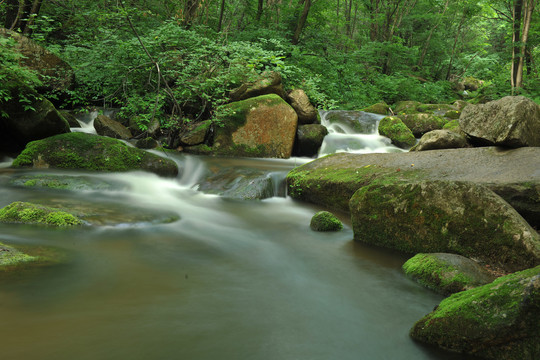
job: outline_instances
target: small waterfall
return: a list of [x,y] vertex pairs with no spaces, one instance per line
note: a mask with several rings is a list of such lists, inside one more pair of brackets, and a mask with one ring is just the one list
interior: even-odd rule
[[380,120],[385,116],[359,111],[344,111],[340,110],[326,111],[320,111],[322,125],[327,127],[329,134],[326,136],[319,152],[319,157],[338,152],[362,153],[377,153],[400,152],[404,151],[392,145],[390,139],[378,134],[378,127]]
[[106,116],[110,116],[117,112],[117,109],[95,109],[85,113],[75,114],[76,118],[80,125],[80,127],[75,127],[71,128],[71,132],[81,132],[93,134],[96,134],[96,131],[94,127],[94,121],[98,115],[102,114]]

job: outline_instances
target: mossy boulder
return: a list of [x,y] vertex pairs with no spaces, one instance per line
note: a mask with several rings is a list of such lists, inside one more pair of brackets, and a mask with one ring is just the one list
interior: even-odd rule
[[67,227],[79,225],[82,225],[82,221],[73,214],[53,208],[25,202],[14,202],[0,210],[0,222],[9,223],[38,224],[59,227]]
[[417,101],[398,101],[394,106],[394,113],[399,115],[400,114],[413,114],[418,113],[417,107],[421,105],[421,103]]
[[411,147],[410,151],[421,151],[441,149],[462,148],[468,147],[469,145],[465,136],[459,133],[448,130],[434,130],[424,134],[417,144],[412,148]]
[[191,146],[198,145],[204,143],[206,139],[211,128],[212,122],[211,120],[204,120],[206,121],[199,122],[189,123],[183,132],[179,137],[179,144],[183,146]]
[[457,110],[449,110],[444,113],[444,117],[450,119],[459,119],[461,112]]
[[444,295],[448,295],[483,285],[492,282],[496,277],[483,267],[476,262],[470,259],[460,255],[444,253],[420,253],[411,258],[403,265],[403,269],[406,275],[426,287],[436,291]]
[[11,270],[22,265],[26,265],[33,262],[37,261],[37,257],[26,254],[11,246],[0,243],[0,273],[6,271]]
[[453,253],[476,259],[486,264],[508,271],[520,270],[540,264],[540,235],[505,201],[487,187],[469,182],[435,180],[404,184],[387,184],[375,182],[358,190],[350,200],[351,217],[355,241],[396,249],[408,253],[420,253],[443,252]]
[[307,125],[302,125],[298,126],[297,132],[297,136],[294,147],[294,152],[295,156],[316,157],[325,137],[329,133],[326,127],[322,125],[316,124],[309,124]]
[[508,96],[498,100],[483,104],[467,106],[463,111],[459,120],[461,129],[470,137],[471,141],[480,145],[493,145],[511,147],[531,146],[536,147],[540,146],[540,106],[533,101],[523,96]]
[[235,102],[263,95],[274,94],[284,99],[285,97],[285,93],[283,89],[281,73],[273,72],[269,72],[265,72],[256,79],[252,81],[244,83],[239,87],[231,91],[229,94],[230,99]]
[[136,147],[140,149],[154,149],[158,147],[159,145],[158,141],[151,137],[145,137],[147,138],[138,139],[135,144]]
[[310,227],[312,230],[321,232],[338,231],[343,228],[342,222],[333,214],[327,211],[320,211],[315,214],[312,218],[310,223]]
[[422,104],[418,106],[417,106],[416,110],[421,113],[428,113],[440,115],[443,115],[449,111],[456,110],[457,110],[454,106],[446,104]]
[[303,125],[308,124],[314,124],[320,122],[318,116],[318,111],[311,103],[306,93],[301,89],[295,89],[290,92],[287,96],[287,101],[293,108],[296,112],[298,116],[298,123]]
[[415,137],[420,137],[426,133],[430,131],[442,129],[444,125],[449,121],[441,116],[436,115],[427,113],[416,113],[418,114],[399,115],[399,117],[403,122],[412,132]]
[[540,266],[501,277],[489,284],[469,290],[457,293],[443,300],[435,310],[417,322],[411,330],[410,335],[416,340],[437,346],[450,351],[470,354],[488,359],[525,360],[534,360],[540,358],[540,290]]
[[[270,94],[228,104],[223,111],[226,115],[214,120],[218,125],[214,127],[213,143],[209,148],[210,153],[216,155],[254,157],[289,158],[292,153],[297,127],[297,115],[293,108],[277,95]],[[193,148],[189,150],[205,150],[205,148]]]
[[119,122],[114,120],[107,116],[103,115],[98,115],[94,121],[94,127],[98,135],[110,137],[118,139],[128,140],[133,137],[131,131]]
[[0,120],[0,150],[5,150],[10,152],[14,152],[22,150],[28,142],[48,137],[56,134],[69,133],[70,129],[69,124],[57,110],[51,102],[43,97],[20,81],[7,78],[9,79],[4,79],[4,87],[9,91],[10,101],[2,104],[2,112],[8,115]]
[[385,102],[381,102],[369,106],[365,108],[364,108],[360,110],[368,113],[372,113],[382,115],[386,115],[390,113],[390,107]]
[[448,122],[443,126],[443,130],[447,130],[452,131],[457,133],[461,133],[460,125],[459,124],[459,120],[455,119]]
[[70,169],[81,169],[95,171],[121,171],[142,170],[152,172],[164,176],[176,176],[178,172],[178,166],[174,161],[127,145],[120,140],[89,134],[78,132],[58,135],[29,143],[25,149],[14,161],[12,166],[16,168],[32,167],[36,168],[43,167]]
[[409,128],[402,122],[400,118],[394,116],[390,116],[384,118],[380,121],[378,129],[380,135],[390,138],[393,144],[399,147],[404,148],[409,148],[415,145],[416,141],[415,137]]
[[16,176],[8,183],[13,186],[48,190],[52,189],[57,190],[80,191],[96,190],[105,191],[112,191],[126,188],[126,184],[115,181],[98,179],[97,177],[84,176],[58,175],[48,174],[28,174],[26,175]]
[[493,184],[489,187],[506,201],[512,205],[528,223],[537,229],[540,229],[540,180],[532,180],[519,183]]
[[70,127],[81,127],[81,126],[75,115],[74,116],[73,112],[66,110],[59,110],[59,112],[63,118],[67,121]]

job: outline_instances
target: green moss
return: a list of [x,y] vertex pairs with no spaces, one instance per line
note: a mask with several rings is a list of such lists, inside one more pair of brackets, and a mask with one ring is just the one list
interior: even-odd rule
[[374,104],[363,109],[361,111],[383,115],[387,115],[389,112],[389,107],[386,103],[382,102],[380,103]]
[[455,120],[457,119],[450,121],[443,126],[443,129],[456,132],[459,132],[460,130],[459,120]]
[[1,243],[0,244],[0,271],[4,271],[8,268],[31,262],[37,261],[37,257],[31,256],[24,253],[14,248]]
[[56,209],[30,203],[22,202],[14,202],[0,210],[0,222],[13,223],[40,224],[61,227],[65,227],[82,224],[81,220],[69,213]]
[[310,228],[315,231],[337,231],[342,230],[343,226],[340,220],[333,214],[329,212],[325,211],[320,211],[315,214],[312,218],[310,224]]
[[380,135],[385,136],[391,139],[396,146],[403,147],[407,148],[412,146],[416,143],[416,139],[411,131],[402,121],[402,120],[396,117],[385,117],[380,121],[379,126],[379,131]]
[[459,119],[461,112],[457,110],[449,110],[445,112],[444,117],[451,119]]
[[424,104],[417,106],[416,110],[423,113],[444,112],[455,110],[453,106],[445,104]]

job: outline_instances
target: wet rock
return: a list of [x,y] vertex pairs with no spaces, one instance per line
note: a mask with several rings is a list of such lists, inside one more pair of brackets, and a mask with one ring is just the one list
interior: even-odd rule
[[206,193],[219,195],[228,198],[244,200],[264,199],[274,196],[274,185],[272,179],[267,172],[263,171],[246,169],[222,169],[212,175],[207,177],[198,184],[198,190]]
[[158,147],[159,143],[154,138],[150,137],[145,137],[147,138],[140,139],[136,141],[135,146],[140,149],[153,149],[157,147]]
[[405,114],[411,114],[418,113],[417,107],[421,105],[421,103],[417,101],[400,101],[395,104],[394,109],[394,113],[398,115]]
[[0,222],[7,223],[12,223],[35,224],[59,227],[67,227],[79,225],[82,225],[82,221],[71,213],[40,205],[24,202],[14,202],[0,210]]
[[477,91],[484,83],[484,81],[474,78],[475,77],[467,76],[459,83],[463,86],[464,90],[471,91]]
[[60,190],[78,191],[99,190],[117,190],[126,188],[125,184],[118,182],[108,181],[88,176],[53,175],[47,174],[29,175],[15,176],[9,183],[11,186],[34,188],[51,190],[49,189]]
[[216,120],[219,125],[214,127],[213,146],[193,147],[185,150],[228,156],[289,158],[292,152],[297,128],[297,115],[293,108],[277,95],[269,94],[229,104],[225,106],[229,114]]
[[352,111],[342,110],[340,111],[323,112],[326,121],[330,124],[334,125],[334,130],[339,133],[348,133],[352,132],[361,133],[376,133],[377,129],[377,120],[381,116],[361,111]]
[[423,285],[444,295],[448,295],[490,283],[495,280],[495,276],[489,272],[475,261],[460,255],[444,253],[433,253],[427,254],[421,253],[408,260],[403,266],[406,275]]
[[174,161],[159,156],[127,145],[121,141],[107,137],[75,132],[53,136],[45,139],[29,143],[25,149],[14,161],[12,166],[16,168],[32,167],[39,168],[82,169],[96,171],[121,171],[142,170],[152,172],[164,176],[176,176],[178,172],[178,166]]
[[411,330],[410,334],[414,339],[446,349],[451,351],[470,354],[489,359],[526,360],[538,359],[540,355],[540,320],[540,266],[501,277],[492,283],[466,291],[457,293],[443,300],[435,310],[417,322]]
[[112,138],[127,140],[132,138],[132,134],[130,130],[120,123],[104,115],[98,115],[94,121],[94,127],[98,135],[111,137]]
[[324,137],[328,134],[328,130],[323,125],[315,124],[310,124],[306,125],[302,125],[298,126],[297,132],[297,136],[295,144],[295,149],[294,153],[297,156],[313,157],[317,155],[320,148],[324,140]]
[[[432,179],[436,180],[467,181],[485,185],[492,189],[505,184],[520,184],[527,190],[530,184],[540,181],[540,148],[531,147],[505,150],[492,147],[482,148],[469,148],[381,154],[361,154],[339,153],[320,158],[292,170],[287,177],[288,194],[293,198],[318,204],[327,208],[348,211],[348,202],[357,189],[370,183],[377,179],[384,178],[390,183],[399,183]],[[512,197],[504,198],[514,206],[512,198],[519,197],[520,201],[528,203],[535,209],[538,205],[538,198],[528,195],[528,191],[521,196],[518,187]]]
[[494,184],[489,187],[498,195],[513,206],[527,222],[538,229],[540,229],[540,180],[531,180],[531,181],[519,183]]
[[263,95],[274,94],[284,99],[285,97],[285,93],[283,89],[281,74],[276,72],[265,72],[257,79],[251,82],[245,83],[239,87],[231,91],[229,95],[231,101],[235,102],[253,97],[257,97]]
[[315,231],[325,232],[332,231],[337,231],[342,230],[343,226],[340,220],[333,214],[327,211],[320,211],[315,214],[312,218],[310,224],[310,228]]
[[534,146],[540,146],[540,106],[528,98],[521,96],[508,96],[498,100],[483,104],[467,106],[463,111],[460,118],[460,127],[471,139],[471,141],[480,145],[494,145],[511,147]]
[[462,133],[461,129],[459,125],[459,120],[458,120],[455,119],[448,122],[443,126],[443,130],[447,130],[452,131],[458,133]]
[[184,133],[180,137],[180,144],[184,146],[192,146],[204,143],[205,140],[212,124],[211,120],[194,123],[188,124],[186,128]]
[[441,116],[436,115],[427,113],[416,113],[418,114],[399,115],[399,117],[407,127],[411,130],[415,137],[420,137],[426,133],[430,131],[442,129],[444,125],[449,121]]
[[409,148],[416,144],[416,140],[413,134],[409,128],[402,122],[400,118],[392,116],[390,116],[382,119],[379,124],[379,131],[380,135],[385,136],[391,139],[392,143],[399,147],[404,148]]
[[79,127],[81,126],[76,117],[75,117],[71,111],[63,110],[59,110],[59,112],[63,118],[67,121],[70,127]]
[[508,203],[484,186],[467,182],[434,180],[406,184],[384,183],[384,179],[361,188],[355,193],[350,202],[351,216],[355,240],[362,242],[412,253],[449,252],[477,259],[485,263],[509,271],[520,270],[540,264],[540,236]]
[[11,97],[11,100],[2,105],[2,111],[6,113],[7,117],[0,120],[0,150],[13,151],[19,151],[23,149],[28,142],[45,138],[49,136],[70,132],[69,124],[53,105],[52,103],[18,80],[9,80],[4,80],[4,85]]
[[421,151],[441,149],[462,148],[469,147],[469,145],[465,137],[465,136],[455,132],[442,129],[444,130],[434,130],[424,134],[417,144],[412,148],[411,147],[410,151]]
[[287,99],[289,103],[293,108],[296,112],[298,116],[298,123],[303,125],[306,124],[313,124],[318,122],[318,111],[310,102],[308,97],[302,89],[296,89],[287,94]]

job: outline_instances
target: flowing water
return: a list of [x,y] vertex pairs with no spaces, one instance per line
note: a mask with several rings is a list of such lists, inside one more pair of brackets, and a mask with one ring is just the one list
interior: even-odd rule
[[[345,229],[335,233],[320,233],[309,230],[310,217],[320,208],[291,200],[281,194],[265,200],[239,201],[196,191],[196,185],[215,166],[266,169],[277,183],[282,183],[285,172],[309,160],[225,159],[178,155],[173,157],[184,171],[177,179],[166,179],[142,172],[103,174],[45,170],[13,170],[6,168],[11,159],[4,159],[0,169],[0,208],[14,201],[29,201],[43,204],[60,202],[90,206],[101,206],[107,215],[102,224],[72,229],[57,229],[0,223],[0,242],[15,245],[55,247],[68,254],[66,263],[0,279],[0,353],[3,360],[20,359],[61,360],[66,359],[259,359],[263,360],[366,359],[457,359],[461,357],[417,344],[409,338],[408,331],[414,322],[432,310],[443,298],[405,278],[400,268],[407,256],[355,243],[350,225],[344,215]],[[25,175],[37,173],[82,177],[117,185],[96,190],[49,190],[13,186],[13,180]],[[156,221],[124,219],[123,214],[132,208],[144,208],[146,213],[156,214]],[[159,221],[162,213],[173,213],[181,218],[172,222]]]

